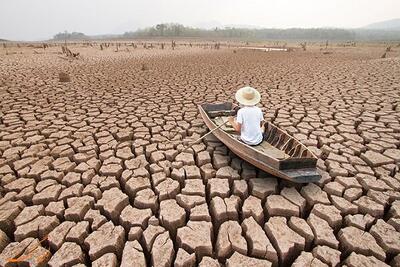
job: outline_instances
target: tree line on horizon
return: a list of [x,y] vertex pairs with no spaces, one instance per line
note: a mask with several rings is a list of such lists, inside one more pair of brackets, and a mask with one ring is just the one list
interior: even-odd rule
[[[133,38],[165,37],[170,38],[188,37],[197,38],[228,38],[251,40],[305,40],[316,41],[321,40],[344,41],[396,41],[400,40],[400,30],[378,30],[356,29],[322,28],[298,28],[280,29],[264,28],[256,29],[229,27],[209,29],[204,29],[185,26],[177,23],[162,23],[154,26],[127,32],[121,35],[112,35],[112,38],[128,39]],[[65,31],[54,36],[53,40],[73,40],[92,39],[97,36],[88,36],[82,33],[76,32],[70,33]]]
[[70,33],[66,31],[58,33],[57,34],[53,36],[53,40],[61,41],[62,40],[77,40],[87,39],[91,38],[83,33],[79,32],[72,32]]
[[324,40],[328,39],[333,40],[353,40],[354,36],[351,32],[341,29],[321,29],[323,28],[307,29],[296,28],[288,29],[255,29],[243,28],[229,27],[209,29],[205,29],[189,27],[180,24],[170,23],[158,24],[154,26],[132,32],[126,32],[123,34],[123,38],[145,37],[197,37],[220,38],[254,39],[261,40],[288,40],[293,39],[297,40],[301,39],[316,40]]

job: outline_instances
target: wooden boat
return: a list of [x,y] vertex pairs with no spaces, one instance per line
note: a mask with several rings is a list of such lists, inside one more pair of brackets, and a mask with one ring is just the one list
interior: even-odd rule
[[203,120],[211,131],[219,126],[221,127],[213,132],[216,138],[226,145],[231,151],[244,160],[264,171],[278,177],[298,183],[303,183],[314,182],[320,179],[321,175],[317,171],[316,166],[317,158],[308,148],[286,132],[269,122],[264,123],[265,129],[264,140],[259,146],[251,146],[240,141],[240,137],[228,123],[222,126],[221,125],[225,123],[229,116],[233,116],[237,113],[232,110],[232,103],[227,102],[220,104],[205,104],[199,105],[199,111]]

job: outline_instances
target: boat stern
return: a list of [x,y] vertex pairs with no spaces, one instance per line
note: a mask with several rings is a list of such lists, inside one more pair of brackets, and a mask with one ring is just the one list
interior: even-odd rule
[[315,182],[321,179],[321,175],[316,168],[306,168],[302,169],[299,169],[281,170],[282,173],[287,176],[288,179],[296,183],[306,183]]

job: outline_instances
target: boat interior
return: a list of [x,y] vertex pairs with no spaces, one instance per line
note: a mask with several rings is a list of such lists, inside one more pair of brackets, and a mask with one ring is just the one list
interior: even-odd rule
[[[260,145],[254,146],[249,146],[279,161],[296,158],[299,159],[314,158],[311,152],[297,140],[287,133],[269,122],[264,123],[264,140]],[[225,125],[221,126],[221,130],[222,130],[229,134],[234,138],[240,141],[240,134],[236,132],[229,122],[227,122],[229,116],[235,116],[237,111],[238,110],[232,110],[232,103],[226,103],[222,104],[208,104],[202,107],[217,127],[225,123]]]

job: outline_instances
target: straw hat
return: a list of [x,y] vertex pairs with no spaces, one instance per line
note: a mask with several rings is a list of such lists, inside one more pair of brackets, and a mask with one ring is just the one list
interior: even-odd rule
[[238,102],[243,105],[248,105],[250,106],[255,105],[260,102],[260,97],[261,99],[260,93],[255,89],[251,87],[247,86],[242,88],[241,88],[236,92],[235,97]]

